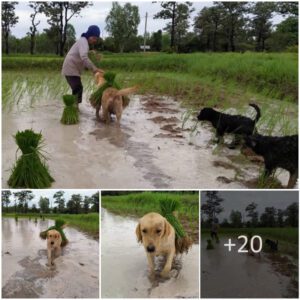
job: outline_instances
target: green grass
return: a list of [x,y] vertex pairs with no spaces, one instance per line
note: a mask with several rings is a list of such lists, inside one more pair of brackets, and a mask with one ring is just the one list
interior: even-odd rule
[[[104,55],[99,65],[103,69],[113,71],[146,73],[151,72],[159,73],[164,72],[182,75],[188,74],[199,80],[205,79],[213,84],[219,85],[219,82],[238,86],[242,86],[265,96],[273,98],[296,102],[298,101],[298,57],[297,53],[236,53],[205,53],[183,54],[166,54],[160,53],[144,54],[140,53],[134,54],[124,54]],[[3,56],[2,61],[3,71],[10,70],[42,69],[47,70],[60,70],[63,62],[63,58],[50,56],[21,56]]]
[[[280,252],[286,254],[291,255],[294,259],[298,260],[298,228],[285,227],[283,228],[221,228],[219,232],[219,236],[232,236],[237,237],[240,235],[247,235],[248,233],[252,233],[252,235],[260,235],[264,243],[266,238],[273,240],[278,240],[279,244],[279,248]],[[202,227],[201,232],[202,239],[210,234],[210,230]],[[264,250],[268,250],[268,247],[264,244]]]
[[[62,219],[66,222],[68,226],[74,227],[91,235],[96,238],[99,238],[99,214],[97,213],[91,213],[87,214],[35,214],[17,214],[18,218],[40,218],[40,215],[41,215],[48,219],[52,219],[54,220],[58,219]],[[15,213],[3,213],[2,216],[5,217],[15,217]]]
[[140,217],[150,212],[156,212],[160,213],[160,201],[166,199],[170,199],[181,202],[178,211],[178,217],[187,232],[193,236],[194,241],[198,241],[199,221],[199,197],[198,193],[194,194],[187,192],[183,194],[172,192],[144,192],[142,193],[135,193],[127,195],[111,196],[102,196],[101,201],[102,207],[114,213],[124,215],[130,215]]

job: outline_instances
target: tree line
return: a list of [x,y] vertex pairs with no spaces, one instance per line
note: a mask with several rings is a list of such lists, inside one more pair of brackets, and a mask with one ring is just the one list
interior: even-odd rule
[[[151,51],[180,52],[191,52],[202,51],[219,52],[268,51],[297,51],[298,39],[298,2],[213,2],[213,6],[205,7],[192,19],[191,15],[195,10],[192,2],[160,2],[161,10],[152,17],[156,19],[163,19],[167,21],[166,26],[158,31],[146,34],[146,44],[150,46]],[[80,16],[81,11],[94,4],[89,2],[28,2],[32,11],[30,15],[31,23],[27,36],[19,39],[11,35],[12,28],[18,23],[19,19],[15,12],[18,2],[2,2],[2,49],[4,53],[53,53],[63,56],[76,40],[76,34],[74,28],[70,22],[73,17]],[[144,36],[138,35],[138,26],[141,21],[138,6],[129,3],[121,4],[113,1],[112,7],[106,18],[106,30],[110,35],[104,39],[100,39],[95,48],[102,51],[119,52],[129,52],[140,51],[140,47],[144,42]],[[42,32],[38,31],[39,22],[38,17],[42,14],[46,16],[49,27]],[[274,16],[281,16],[285,19],[275,26],[272,23]],[[190,26],[194,27],[192,32]]]
[[43,197],[41,196],[38,202],[38,205],[34,204],[30,207],[29,206],[30,201],[34,199],[35,197],[32,191],[26,190],[12,193],[10,190],[2,190],[2,211],[8,213],[54,213],[58,213],[77,214],[84,213],[99,212],[99,194],[98,192],[90,196],[83,196],[79,194],[75,194],[71,195],[70,199],[66,199],[63,191],[57,191],[53,196],[54,204],[53,208],[49,197]]
[[[295,202],[289,205],[284,209],[278,209],[274,207],[265,207],[264,212],[259,215],[257,208],[257,203],[253,202],[247,205],[245,209],[245,213],[248,221],[243,220],[243,216],[241,211],[236,210],[232,210],[229,216],[229,219],[226,218],[219,224],[223,227],[239,228],[246,227],[298,227],[298,203]],[[203,227],[209,227],[211,223],[216,221],[216,218],[218,221],[218,216],[224,209],[221,204],[225,200],[219,196],[218,192],[210,191],[206,193],[207,201],[201,205],[201,223]]]

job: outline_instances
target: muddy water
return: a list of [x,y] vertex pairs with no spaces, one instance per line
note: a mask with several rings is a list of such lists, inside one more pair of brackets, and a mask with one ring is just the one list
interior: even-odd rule
[[[102,297],[109,298],[146,298],[151,297],[158,298],[162,297],[171,298],[199,298],[199,246],[195,244],[187,255],[183,255],[176,260],[173,266],[170,279],[163,281],[157,276],[154,280],[150,280],[148,276],[147,263],[146,255],[143,246],[137,243],[136,239],[135,230],[137,223],[137,219],[113,214],[102,208],[101,237],[101,289]],[[163,261],[159,258],[156,262],[157,272],[163,267]]]
[[[93,108],[84,100],[80,107],[80,124],[68,126],[60,124],[63,107],[60,99],[48,99],[47,95],[40,100],[29,104],[25,94],[13,108],[4,110],[2,131],[3,144],[2,159],[3,165],[2,180],[4,189],[6,188],[11,169],[15,161],[17,147],[14,140],[13,136],[17,131],[32,127],[36,132],[42,131],[46,144],[45,150],[49,158],[48,162],[52,176],[56,180],[53,184],[53,188],[170,188],[244,188],[246,180],[252,180],[258,176],[259,169],[257,165],[249,163],[232,163],[228,156],[239,157],[239,150],[233,151],[227,149],[217,150],[210,142],[213,138],[213,134],[209,126],[199,126],[198,134],[191,136],[190,131],[182,130],[182,115],[184,111],[173,99],[165,97],[139,96],[133,96],[129,105],[124,111],[120,129],[114,123],[108,126],[96,121]],[[285,172],[280,178],[286,183],[287,177]],[[85,94],[84,99],[89,98]]]
[[39,219],[36,224],[33,220],[21,219],[17,222],[12,218],[2,218],[2,298],[98,298],[99,294],[99,243],[89,238],[82,233],[72,228],[68,227],[64,230],[67,237],[70,241],[67,246],[63,248],[62,255],[55,259],[55,267],[51,269],[46,266],[47,260],[46,241],[39,238],[39,233],[44,230],[53,225],[53,221],[47,220],[43,221]]
[[[201,246],[201,297],[208,298],[274,298],[297,297],[297,291],[291,291],[290,286],[290,278],[284,276],[277,272],[272,268],[271,261],[267,259],[264,254],[253,256],[242,253],[240,254],[234,251],[228,252],[224,245],[229,240],[228,239],[221,239],[219,244],[214,244],[215,249],[210,250],[206,250],[207,241],[202,239]],[[232,242],[239,243],[232,238]]]

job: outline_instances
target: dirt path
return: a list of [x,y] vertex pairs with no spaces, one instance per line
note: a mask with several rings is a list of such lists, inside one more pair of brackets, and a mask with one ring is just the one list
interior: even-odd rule
[[68,227],[64,230],[66,235],[70,242],[63,250],[62,255],[55,260],[56,267],[52,270],[46,266],[47,260],[46,241],[39,238],[39,233],[54,224],[49,220],[34,222],[33,220],[21,219],[17,222],[12,218],[2,218],[2,298],[99,298],[99,243],[89,238],[82,233],[72,228]]
[[[134,96],[124,112],[120,129],[114,124],[108,126],[95,120],[94,111],[88,103],[84,102],[80,107],[80,125],[65,126],[60,124],[60,119],[63,109],[61,101],[57,100],[49,104],[49,100],[42,100],[31,105],[26,104],[26,96],[21,102],[10,111],[3,111],[3,130],[2,134],[3,144],[2,158],[3,166],[2,178],[3,187],[7,188],[7,180],[15,160],[17,148],[13,136],[17,131],[32,128],[37,132],[42,131],[46,144],[46,151],[49,157],[49,164],[51,173],[55,180],[52,188],[93,188],[97,187],[109,189],[118,188],[188,188],[193,189],[204,188],[236,188],[253,187],[250,183],[258,176],[259,166],[241,159],[240,150],[233,151],[223,147],[217,149],[211,143],[213,136],[211,129],[204,125],[198,126],[199,130],[197,136],[191,136],[189,131],[181,129],[183,110],[176,101],[166,97]],[[283,182],[287,182],[287,173],[279,176]]]
[[[148,277],[146,253],[143,247],[136,242],[135,230],[137,223],[137,219],[115,215],[102,208],[101,237],[102,241],[101,254],[101,289],[102,297],[109,298],[191,298],[199,298],[199,245],[194,245],[189,253],[177,260],[171,272],[171,278],[165,281],[161,281],[158,277],[151,282]],[[160,260],[157,261],[158,270],[162,268],[163,262]]]
[[[254,257],[243,253],[241,254],[234,251],[228,252],[223,244],[228,242],[228,238],[221,238],[219,245],[214,243],[215,249],[210,250],[206,250],[207,241],[202,239],[201,246],[201,297],[208,298],[273,298],[298,297],[297,292],[290,284],[291,278],[283,275],[275,271],[272,267],[272,262],[262,253],[260,257],[258,255]],[[239,243],[232,239],[233,242]]]

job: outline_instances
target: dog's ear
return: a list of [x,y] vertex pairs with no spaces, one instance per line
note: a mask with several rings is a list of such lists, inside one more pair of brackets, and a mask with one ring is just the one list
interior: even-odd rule
[[141,231],[140,224],[139,222],[136,228],[136,232],[137,240],[138,242],[142,242],[142,236]]
[[165,219],[164,222],[164,232],[162,236],[165,237],[169,236],[171,232],[171,226],[169,222]]

